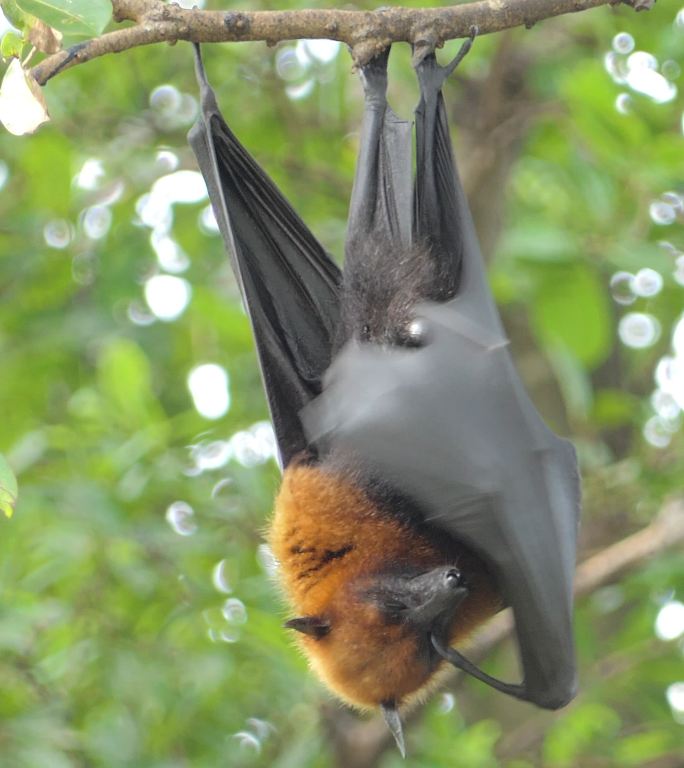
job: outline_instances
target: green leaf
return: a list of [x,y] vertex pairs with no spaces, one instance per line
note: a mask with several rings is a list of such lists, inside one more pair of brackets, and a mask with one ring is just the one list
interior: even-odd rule
[[23,29],[30,19],[17,5],[16,0],[0,0],[0,7],[4,15],[10,23],[17,29]]
[[12,517],[16,503],[18,494],[18,488],[16,479],[4,456],[0,453],[0,511],[8,518]]
[[569,351],[563,344],[550,347],[548,351],[549,359],[556,375],[557,380],[562,392],[568,413],[574,417],[582,420],[586,419],[592,404],[592,390],[590,378],[586,370],[579,362],[576,356]]
[[620,715],[611,708],[599,702],[588,702],[574,707],[552,725],[547,733],[544,746],[544,755],[547,762],[560,768],[574,766],[581,762],[578,758],[591,751],[591,747],[605,738],[613,738],[621,725]]
[[131,340],[119,338],[112,341],[104,348],[98,359],[98,375],[101,391],[108,399],[122,421],[132,427],[139,427],[148,423],[158,416],[157,412],[158,408],[152,389],[150,363],[143,350]]
[[638,411],[640,401],[635,396],[617,389],[604,389],[596,392],[593,411],[593,420],[600,426],[606,428],[616,428],[633,422]]
[[613,337],[613,323],[607,295],[596,272],[586,265],[579,264],[568,267],[559,266],[548,269],[532,308],[532,319],[535,332],[547,347],[561,345],[574,354],[580,362],[589,368],[594,368],[606,358],[611,349]]
[[16,5],[25,12],[33,15],[40,19],[50,26],[66,35],[89,37],[100,35],[111,19],[111,3],[107,0],[16,0]]
[[660,757],[678,749],[669,730],[661,728],[647,732],[631,735],[621,740],[616,746],[616,755],[619,765],[626,766],[641,766],[655,761]]
[[0,55],[3,59],[16,58],[21,58],[25,42],[20,34],[9,30],[2,38],[0,42]]
[[581,245],[573,233],[563,228],[557,228],[536,222],[532,224],[525,224],[512,227],[503,237],[503,241],[498,254],[499,259],[502,255],[522,260],[545,262],[568,262],[576,258],[576,254],[581,252]]
[[666,274],[672,271],[675,257],[665,248],[661,247],[656,243],[624,236],[619,244],[615,244],[606,254],[605,258],[618,269],[635,272],[646,266]]

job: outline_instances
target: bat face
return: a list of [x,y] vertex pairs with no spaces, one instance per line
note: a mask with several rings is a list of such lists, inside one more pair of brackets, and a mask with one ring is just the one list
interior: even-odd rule
[[349,339],[394,347],[419,347],[422,342],[420,325],[416,317],[416,304],[421,301],[439,301],[453,296],[456,290],[456,277],[450,267],[434,257],[429,248],[421,244],[408,248],[387,249],[387,243],[370,237],[362,242],[350,241],[347,245],[346,265],[354,264],[354,269],[346,268],[343,274],[341,309],[341,339],[345,341]]

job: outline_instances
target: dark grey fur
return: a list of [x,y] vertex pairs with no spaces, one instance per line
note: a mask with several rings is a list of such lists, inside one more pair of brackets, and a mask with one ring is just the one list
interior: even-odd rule
[[341,328],[338,337],[340,343],[352,338],[381,344],[410,346],[420,342],[411,326],[415,318],[415,305],[426,300],[441,302],[453,297],[457,291],[458,276],[455,272],[453,262],[435,257],[427,246],[417,245],[402,249],[388,248],[387,241],[377,234],[364,240],[352,239],[347,245],[341,295]]

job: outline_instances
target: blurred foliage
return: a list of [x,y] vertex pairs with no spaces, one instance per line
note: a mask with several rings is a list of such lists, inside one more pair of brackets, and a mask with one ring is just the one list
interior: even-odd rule
[[[19,479],[19,502],[11,521],[0,515],[0,765],[10,768],[215,768],[219,766],[326,767],[334,762],[318,713],[324,694],[281,629],[282,611],[259,541],[279,476],[274,462],[243,449],[252,427],[267,418],[248,327],[221,243],[206,222],[206,201],[174,204],[171,237],[191,259],[182,276],[193,289],[187,309],[173,322],[156,320],[144,302],[145,281],[162,270],[141,215],[141,198],[173,168],[196,169],[184,137],[197,109],[190,47],[148,47],[89,63],[58,76],[46,89],[53,121],[33,137],[0,136],[0,449]],[[531,58],[528,86],[538,110],[507,187],[507,222],[491,275],[507,321],[521,314],[533,333],[519,361],[529,381],[549,363],[564,397],[568,425],[580,449],[585,477],[584,547],[595,550],[648,522],[668,494],[682,489],[684,450],[677,412],[654,432],[653,369],[671,349],[671,332],[684,307],[684,266],[675,280],[677,252],[684,249],[682,211],[668,224],[658,224],[648,211],[667,192],[684,193],[683,95],[660,104],[612,80],[603,61],[617,33],[633,34],[638,49],[652,53],[681,92],[684,28],[674,23],[679,3],[662,2],[648,15],[606,7],[514,32],[513,39]],[[682,679],[682,639],[665,642],[654,635],[654,622],[663,602],[684,595],[682,552],[663,557],[578,605],[577,635],[581,665],[581,694],[560,713],[538,712],[468,681],[453,696],[437,695],[408,737],[409,760],[387,752],[381,765],[460,766],[641,766],[679,754],[684,732],[665,696],[669,686]],[[207,66],[227,119],[332,253],[341,254],[358,137],[361,95],[344,50],[332,61],[293,65],[293,45],[206,45]],[[231,409],[222,419],[209,421],[196,412],[185,382],[190,369],[204,362],[220,363],[230,373]],[[663,289],[628,306],[615,301],[609,284],[615,271],[660,273]],[[625,346],[617,332],[621,318],[634,311],[654,317],[661,334],[642,349]],[[408,114],[416,94],[406,49],[393,59],[392,94],[400,112]],[[459,77],[484,78],[500,39],[479,39]],[[501,677],[516,677],[514,654],[509,646],[487,662]],[[231,461],[197,461],[225,442],[232,447]],[[448,87],[447,100],[457,104],[461,92],[457,81]],[[185,519],[174,525],[168,509],[184,509]],[[312,5],[284,0],[281,8]]]

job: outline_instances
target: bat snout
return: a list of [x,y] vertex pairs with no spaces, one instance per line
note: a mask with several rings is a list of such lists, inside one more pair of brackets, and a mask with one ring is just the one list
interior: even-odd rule
[[453,615],[453,611],[467,595],[469,591],[464,577],[460,570],[452,566],[441,566],[421,574],[411,579],[405,587],[405,603],[410,606],[407,612],[409,620],[420,625],[430,624],[446,615]]

